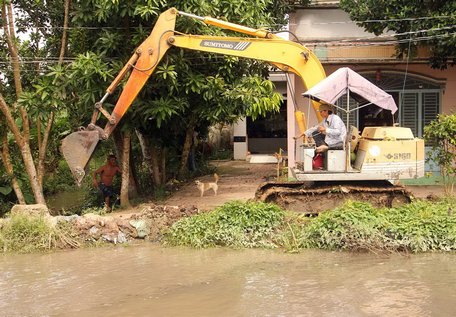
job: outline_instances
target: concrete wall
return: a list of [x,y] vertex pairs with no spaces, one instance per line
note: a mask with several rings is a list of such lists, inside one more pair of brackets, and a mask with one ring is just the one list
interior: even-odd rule
[[234,123],[233,132],[234,137],[233,148],[233,158],[236,160],[245,160],[247,156],[248,152],[247,154],[248,140],[246,134],[247,129],[246,128],[246,124],[247,120],[245,118],[240,120],[235,124]]
[[307,42],[318,42],[342,39],[353,39],[367,37],[373,37],[374,35],[366,32],[351,21],[349,15],[345,12],[337,8],[307,8],[305,9],[296,11],[293,21],[290,25],[290,29],[297,35],[299,39],[305,41],[307,46]]

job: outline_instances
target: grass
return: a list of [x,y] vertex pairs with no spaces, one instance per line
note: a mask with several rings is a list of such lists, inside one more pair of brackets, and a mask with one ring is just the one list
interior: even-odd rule
[[[276,205],[258,202],[243,202],[235,201],[227,203],[211,212],[204,213],[183,219],[173,224],[165,234],[165,244],[173,246],[188,246],[198,248],[216,247],[247,248],[281,248],[289,252],[298,252],[310,248],[370,252],[421,252],[438,251],[443,252],[456,251],[456,198],[446,197],[435,201],[419,200],[394,208],[375,208],[367,202],[349,201],[334,210],[325,212],[314,218],[310,218],[283,210]],[[8,220],[0,223],[0,252],[23,252],[45,251],[57,248],[76,248],[83,244],[71,223],[60,223],[54,227],[45,216],[14,215]]]
[[415,185],[419,186],[438,185],[443,185],[444,183],[442,178],[440,174],[438,173],[430,173],[429,175],[419,178],[415,179],[411,179],[401,180],[402,185]]
[[11,252],[26,253],[38,251],[44,251],[59,248],[69,248],[78,247],[79,243],[75,238],[71,227],[67,225],[56,226],[52,226],[45,217],[41,216],[17,215],[13,215],[8,221],[4,222],[0,230],[0,252]]
[[387,208],[377,209],[368,203],[348,201],[340,207],[314,218],[309,218],[287,212],[271,204],[252,202],[243,203],[239,202],[228,203],[211,212],[180,220],[171,227],[165,238],[167,244],[189,246],[199,248],[221,246],[238,247],[280,247],[289,252],[298,252],[304,249],[313,248],[336,250],[379,252],[405,252],[456,251],[456,216],[453,212],[456,207],[455,198],[445,198],[436,202],[418,200],[397,208]]
[[182,245],[200,248],[219,246],[225,246],[237,248],[244,247],[274,247],[275,245],[272,239],[275,233],[274,231],[282,224],[285,218],[285,212],[275,205],[271,204],[252,202],[245,202],[234,201],[225,204],[211,212],[197,215],[189,218],[185,218],[177,222],[173,225],[165,236],[165,240],[167,244],[176,246]]

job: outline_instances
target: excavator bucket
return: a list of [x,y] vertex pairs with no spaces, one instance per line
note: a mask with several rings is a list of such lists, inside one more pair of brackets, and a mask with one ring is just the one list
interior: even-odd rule
[[62,140],[61,150],[65,159],[69,166],[77,185],[80,186],[85,174],[85,168],[93,153],[99,140],[99,131],[84,131],[86,130],[72,133]]

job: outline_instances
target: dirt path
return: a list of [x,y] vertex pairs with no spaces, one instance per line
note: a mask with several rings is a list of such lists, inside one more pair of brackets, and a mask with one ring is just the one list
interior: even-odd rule
[[[173,194],[164,204],[169,205],[194,205],[203,210],[208,210],[222,205],[226,202],[234,200],[240,200],[244,201],[254,198],[255,191],[259,185],[269,179],[272,179],[276,175],[275,164],[251,164],[245,161],[216,161],[211,164],[216,167],[216,172],[220,178],[218,183],[219,187],[217,196],[214,196],[213,190],[209,190],[200,198],[200,193],[195,183],[193,182],[185,185]],[[213,182],[214,178],[211,174],[197,179],[203,182]]]

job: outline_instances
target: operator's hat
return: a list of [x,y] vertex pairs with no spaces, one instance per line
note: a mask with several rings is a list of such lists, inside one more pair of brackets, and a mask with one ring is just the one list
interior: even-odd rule
[[320,104],[319,109],[319,111],[325,110],[330,111],[334,110],[333,109],[333,107],[329,104],[325,103],[321,103],[323,104]]

